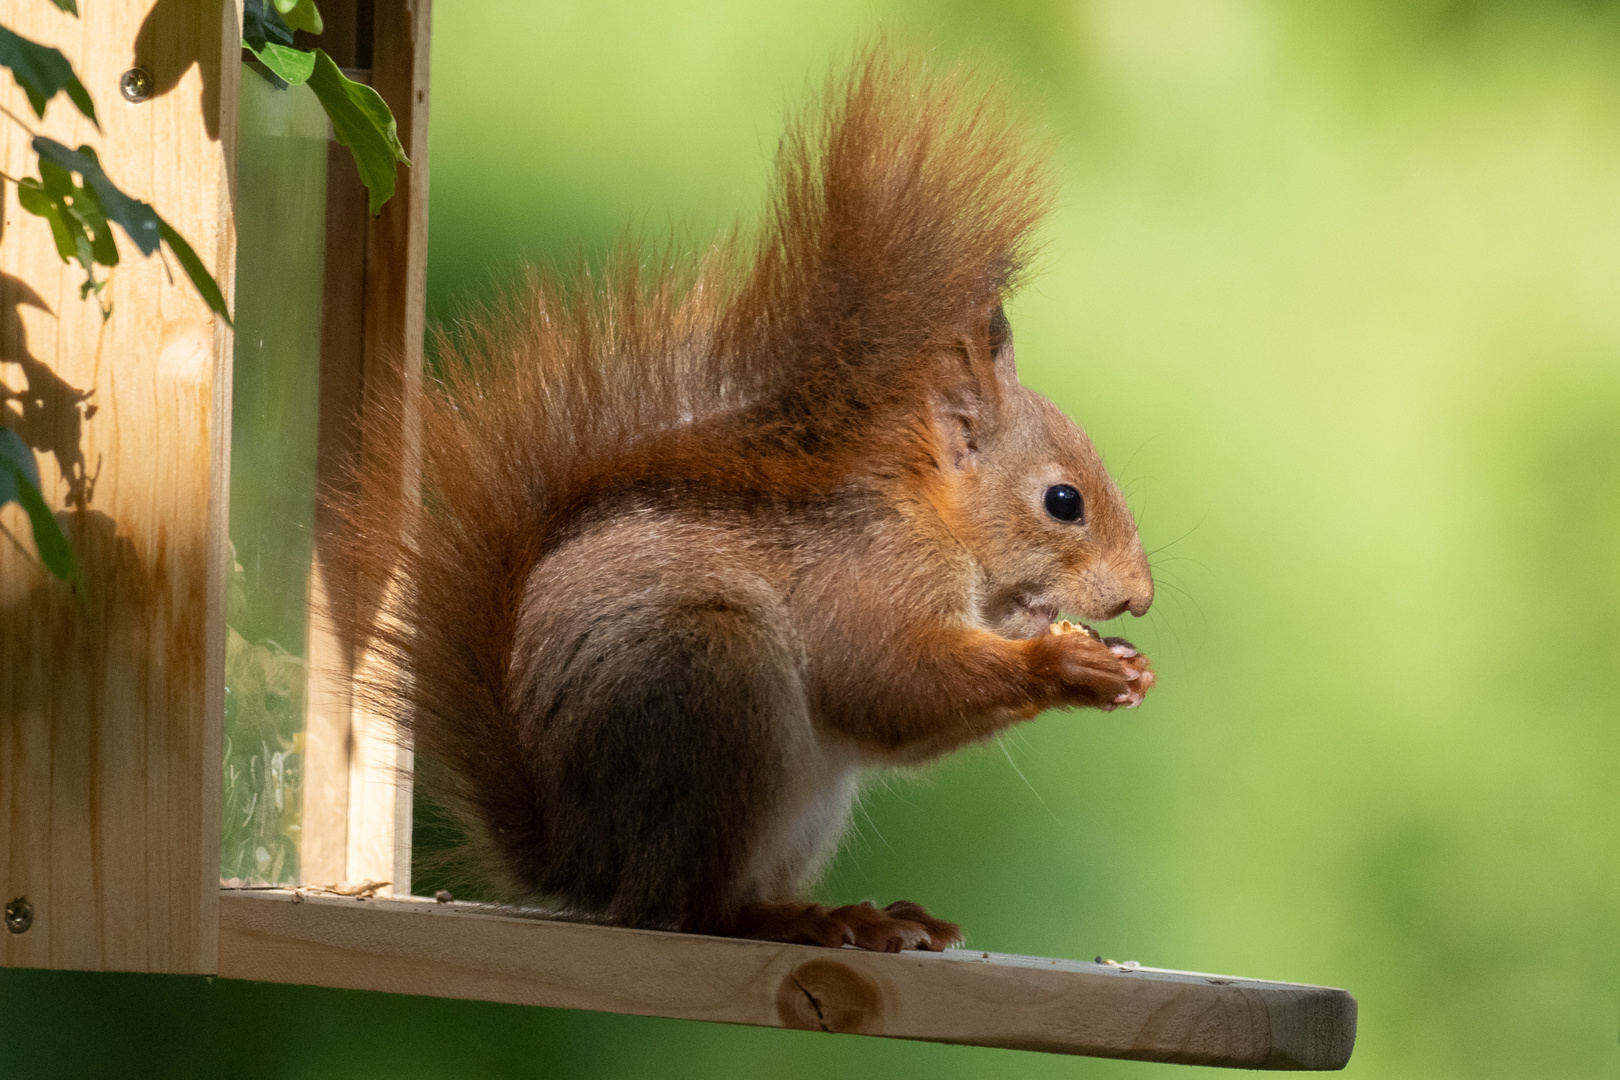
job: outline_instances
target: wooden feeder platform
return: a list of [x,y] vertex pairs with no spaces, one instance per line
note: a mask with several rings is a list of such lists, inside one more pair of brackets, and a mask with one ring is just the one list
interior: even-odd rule
[[965,949],[887,954],[569,923],[487,905],[417,899],[368,899],[315,895],[293,890],[223,890],[220,905],[219,973],[222,977],[997,1047],[1136,1060],[1271,1070],[1333,1070],[1345,1067],[1355,1042],[1357,1003],[1342,989],[1123,965],[1027,957]]

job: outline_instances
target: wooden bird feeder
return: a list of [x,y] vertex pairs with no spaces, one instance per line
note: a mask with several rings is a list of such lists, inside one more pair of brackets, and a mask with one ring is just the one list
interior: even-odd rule
[[[370,84],[392,108],[409,159],[395,195],[374,219],[349,152],[331,141],[323,113],[243,65],[239,1],[101,3],[78,20],[39,0],[0,0],[0,24],[65,53],[96,101],[101,129],[59,104],[35,128],[69,147],[89,141],[126,192],[153,205],[191,244],[231,300],[235,332],[157,258],[126,257],[105,290],[111,316],[78,295],[82,272],[60,260],[45,221],[22,212],[8,182],[0,247],[0,407],[40,460],[44,494],[69,536],[86,579],[81,596],[42,571],[16,503],[0,511],[0,691],[0,901],[10,901],[2,960],[13,967],[181,973],[1250,1069],[1341,1069],[1354,1046],[1356,1001],[1344,990],[1116,965],[970,952],[891,955],[570,924],[515,910],[410,897],[410,757],[348,691],[352,673],[368,659],[325,629],[321,522],[314,520],[313,487],[366,448],[357,422],[378,392],[420,378],[424,324],[430,0],[321,0],[326,29],[318,42],[353,79]],[[5,124],[3,173],[18,178],[36,170],[28,133]],[[0,105],[28,116],[24,94],[4,77]],[[387,882],[346,897],[310,885]],[[138,70],[148,96],[120,94],[121,79]],[[287,886],[222,889],[222,877]]]

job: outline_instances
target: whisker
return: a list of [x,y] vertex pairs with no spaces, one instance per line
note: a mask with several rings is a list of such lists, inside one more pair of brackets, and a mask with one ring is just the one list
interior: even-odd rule
[[996,744],[1001,750],[1014,771],[1034,795],[1042,807],[1049,815],[1055,823],[1062,827],[1063,823],[1051,809],[1043,798],[1016,763],[1007,747],[1004,736],[998,735],[995,740]]
[[1154,555],[1171,547],[1185,539],[1200,528],[1207,520],[1210,511],[1206,509],[1200,520],[1179,536],[1147,553],[1150,558]]
[[854,809],[858,810],[872,828],[873,833],[881,843],[891,851],[897,853],[894,847],[887,840],[865,806],[861,798],[857,797],[854,803]]

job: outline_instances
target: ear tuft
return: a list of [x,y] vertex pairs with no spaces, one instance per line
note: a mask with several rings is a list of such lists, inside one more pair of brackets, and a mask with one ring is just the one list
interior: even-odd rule
[[838,429],[821,434],[847,438],[848,428],[888,422],[884,417],[925,397],[925,389],[960,372],[951,354],[964,334],[982,334],[985,312],[1014,286],[1028,255],[1029,235],[1050,202],[1044,152],[1032,146],[998,97],[981,89],[971,73],[959,68],[937,74],[920,62],[895,58],[881,40],[863,52],[847,73],[829,81],[819,108],[792,125],[779,151],[777,184],[752,270],[723,319],[720,343],[744,365],[772,356],[786,412]]
[[1001,304],[997,303],[990,316],[988,330],[988,341],[992,367],[996,380],[1005,385],[1017,384],[1017,375],[1012,328]]

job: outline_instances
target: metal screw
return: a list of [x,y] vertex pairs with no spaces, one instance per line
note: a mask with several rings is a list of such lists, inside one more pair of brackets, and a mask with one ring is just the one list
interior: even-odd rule
[[133,103],[144,102],[152,97],[155,89],[155,82],[150,72],[141,66],[125,71],[120,80],[120,88],[125,99]]
[[4,919],[7,929],[13,934],[23,934],[31,927],[34,915],[33,908],[24,897],[18,897],[6,905],[4,913]]

